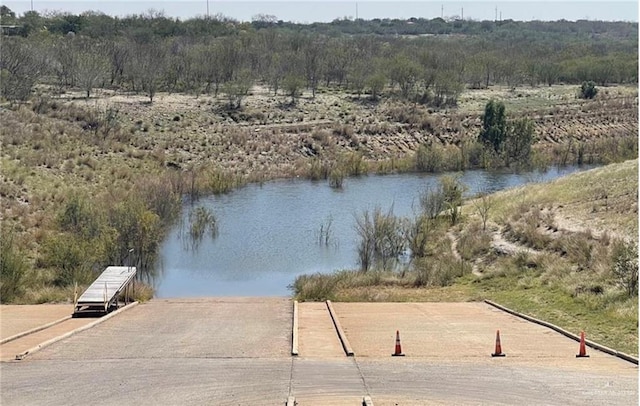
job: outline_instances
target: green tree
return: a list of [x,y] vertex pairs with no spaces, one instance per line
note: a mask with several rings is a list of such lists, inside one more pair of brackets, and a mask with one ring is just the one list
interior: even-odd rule
[[483,116],[483,127],[479,136],[479,141],[492,148],[496,153],[500,154],[502,151],[503,145],[507,137],[507,126],[505,114],[505,107],[503,103],[490,100],[485,107],[485,112]]
[[526,165],[530,162],[532,150],[532,146],[534,139],[534,129],[533,122],[528,119],[524,118],[515,120],[508,125],[508,131],[505,143],[505,155],[507,167],[509,166],[511,161],[514,161],[521,165]]

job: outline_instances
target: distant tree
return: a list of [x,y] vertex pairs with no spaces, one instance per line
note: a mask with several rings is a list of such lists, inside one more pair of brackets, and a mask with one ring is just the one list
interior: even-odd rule
[[14,12],[9,8],[5,5],[1,5],[3,6],[0,6],[0,22],[4,25],[14,24],[16,16]]
[[140,84],[142,90],[146,93],[151,104],[160,84],[161,79],[164,73],[165,63],[165,48],[160,44],[153,44],[138,44],[135,53],[137,57],[133,65],[134,75],[136,82]]
[[85,93],[85,98],[89,98],[93,89],[100,86],[105,82],[108,70],[107,50],[100,44],[90,43],[86,43],[76,46],[77,54],[75,58],[75,67],[74,72],[75,78],[75,82]]
[[110,63],[110,85],[119,85],[124,78],[125,69],[131,58],[131,45],[123,40],[112,40],[106,46],[107,50],[106,50]]
[[367,78],[366,85],[369,89],[371,94],[371,100],[377,100],[378,96],[382,93],[386,84],[386,78],[384,74],[377,72]]
[[551,86],[557,82],[559,78],[561,70],[560,66],[556,63],[552,62],[543,62],[539,67],[537,71],[539,81],[548,85]]
[[223,89],[224,93],[226,93],[229,101],[229,109],[237,109],[241,108],[241,104],[243,99],[248,93],[252,85],[252,80],[250,72],[247,70],[239,72],[236,78],[225,83]]
[[351,89],[357,93],[358,99],[366,86],[367,72],[367,67],[366,62],[362,61],[358,61],[352,65],[349,76],[350,80],[349,79]]
[[479,141],[493,149],[496,153],[500,154],[507,136],[507,126],[505,114],[505,107],[503,103],[491,100],[487,103],[483,117],[483,126],[479,136]]
[[408,99],[414,94],[416,85],[422,73],[421,65],[405,56],[398,56],[392,61],[389,69],[389,73],[391,81],[400,87],[402,97]]
[[439,73],[434,81],[433,90],[433,98],[430,103],[435,107],[450,106],[455,106],[457,103],[459,94],[462,93],[463,85],[455,76],[449,72]]
[[324,52],[325,50],[324,43],[317,40],[312,39],[308,40],[304,48],[304,69],[308,88],[310,88],[312,92],[312,97],[315,97],[316,92],[321,75],[321,67],[322,69],[321,61],[324,57]]
[[509,123],[507,130],[507,136],[505,142],[505,149],[504,153],[507,166],[509,166],[510,162],[514,161],[521,165],[528,165],[531,159],[532,145],[534,141],[534,131],[533,122],[526,118],[522,118]]
[[38,81],[44,70],[45,66],[41,51],[34,45],[21,38],[7,38],[2,40],[2,56],[0,59],[0,88],[2,96],[9,100],[27,100],[29,97],[34,86]]
[[284,78],[283,83],[283,87],[287,95],[291,97],[291,104],[296,104],[296,101],[300,94],[301,90],[304,86],[304,79],[301,77],[294,74],[290,74]]

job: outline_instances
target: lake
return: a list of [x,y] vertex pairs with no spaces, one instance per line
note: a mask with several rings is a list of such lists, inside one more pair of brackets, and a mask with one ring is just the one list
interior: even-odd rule
[[[419,210],[419,195],[428,188],[437,186],[440,174],[398,174],[394,175],[372,175],[345,179],[342,189],[333,189],[325,182],[313,182],[306,180],[284,180],[248,185],[227,194],[202,198],[192,204],[185,204],[182,214],[183,221],[172,229],[161,246],[155,283],[156,297],[251,296],[288,296],[291,292],[288,287],[298,275],[317,272],[328,273],[334,270],[358,268],[357,251],[358,238],[354,226],[356,216],[379,207],[385,212],[392,210],[395,215],[413,217]],[[472,195],[482,191],[492,192],[532,182],[548,181],[574,172],[592,168],[585,166],[571,166],[523,173],[492,172],[481,170],[467,171],[461,174],[461,180],[468,188],[467,194]],[[218,222],[218,235],[214,238],[206,234],[198,246],[194,247],[187,235],[189,211],[200,205],[212,210]],[[329,244],[319,243],[320,228],[331,222]]]

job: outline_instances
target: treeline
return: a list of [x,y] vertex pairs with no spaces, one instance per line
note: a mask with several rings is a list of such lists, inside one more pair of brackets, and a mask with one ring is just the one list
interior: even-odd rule
[[163,12],[152,9],[139,15],[130,15],[123,17],[113,17],[100,12],[88,11],[77,15],[63,12],[51,12],[44,16],[34,11],[25,12],[22,16],[17,16],[7,6],[2,6],[0,10],[3,25],[17,26],[8,32],[14,35],[28,36],[43,29],[53,34],[62,34],[73,33],[98,38],[113,37],[136,31],[143,31],[158,37],[193,36],[209,35],[221,36],[242,31],[276,28],[282,31],[303,31],[331,36],[372,34],[385,36],[400,35],[480,35],[495,34],[513,36],[571,37],[597,39],[602,37],[637,40],[638,36],[638,23],[615,21],[578,20],[574,22],[565,20],[553,21],[515,21],[511,19],[495,21],[462,19],[457,16],[431,19],[419,18],[400,19],[376,18],[369,20],[360,19],[340,18],[327,23],[318,22],[307,24],[284,21],[272,15],[260,14],[253,17],[251,22],[241,22],[218,13],[211,17],[201,16],[184,20],[168,17]]
[[[3,6],[3,24],[14,19],[16,35],[3,38],[2,93],[7,100],[27,100],[38,82],[55,85],[61,90],[80,87],[88,98],[96,87],[145,93],[152,100],[157,91],[226,94],[231,108],[238,108],[254,84],[263,84],[276,94],[290,95],[292,103],[305,88],[315,96],[318,89],[336,87],[359,95],[366,93],[372,98],[392,96],[437,107],[455,105],[463,88],[482,88],[497,84],[515,87],[525,85],[579,84],[590,80],[601,86],[613,83],[638,83],[637,23],[571,22],[540,23],[489,22],[492,28],[461,36],[441,35],[411,37],[380,35],[372,28],[359,35],[343,35],[346,31],[330,32],[321,27],[364,26],[379,24],[374,19],[370,22],[342,20],[324,24],[296,25],[262,17],[250,23],[239,23],[222,17],[193,19],[182,21],[156,13],[120,18],[93,13],[79,15],[57,14],[45,17],[33,11],[17,18]],[[410,26],[434,27],[437,21],[416,19]],[[486,22],[458,21],[465,26],[473,27]],[[440,21],[454,28],[458,22]]]

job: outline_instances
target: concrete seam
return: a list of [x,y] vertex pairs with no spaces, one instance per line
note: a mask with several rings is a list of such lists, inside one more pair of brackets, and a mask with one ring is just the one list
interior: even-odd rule
[[[580,337],[560,327],[542,320],[520,313],[501,305],[486,299],[485,298],[484,302],[496,308],[526,320],[549,328],[567,337],[579,342],[580,341]],[[610,348],[590,340],[585,340],[585,344],[590,347],[638,365],[638,358],[632,356],[627,354]]]
[[298,324],[298,302],[297,300],[293,302],[293,311],[292,334],[292,345],[291,356],[298,356],[299,352],[299,347]]
[[0,345],[10,342],[22,337],[35,333],[56,325],[61,323],[71,318],[73,315],[68,315],[58,320],[39,326],[23,332],[17,334],[0,340]]
[[326,300],[326,304],[339,338],[341,342],[343,349],[345,352],[346,356],[354,356],[353,350],[344,332],[336,315],[335,314],[330,300]]
[[16,355],[15,360],[23,360],[27,356],[36,352],[46,347],[59,341],[69,337],[77,333],[91,328],[99,324],[104,322],[113,317],[131,308],[136,306],[139,302],[136,301],[95,321],[59,336],[46,341],[35,346],[20,354]]

